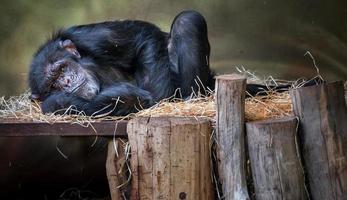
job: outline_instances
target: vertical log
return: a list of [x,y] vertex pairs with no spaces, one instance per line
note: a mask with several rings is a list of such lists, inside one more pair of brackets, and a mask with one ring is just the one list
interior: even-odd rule
[[216,126],[218,147],[217,148],[219,178],[222,185],[222,190],[224,198],[228,200],[232,199],[239,200],[249,199],[246,182],[245,156],[244,129],[245,105],[245,98],[246,78],[239,75],[234,74],[230,75],[224,75],[216,77],[216,91],[217,113],[217,128]]
[[126,173],[124,169],[125,161],[125,152],[123,146],[122,148],[122,143],[121,139],[116,139],[115,143],[114,144],[112,140],[108,144],[108,150],[106,164],[106,171],[111,197],[112,200],[120,200],[124,199],[124,196],[126,192],[127,186],[126,188],[127,185],[120,187],[122,184],[126,183],[127,179]]
[[131,148],[131,154],[132,182],[131,199],[206,199],[206,200],[214,198],[213,186],[211,177],[210,154],[209,148],[210,136],[212,130],[210,122],[206,119],[185,118],[164,117],[160,118],[135,118],[128,122],[128,135]]
[[256,199],[259,200],[273,200],[290,199],[301,200],[306,199],[304,184],[304,174],[300,164],[300,161],[295,139],[296,135],[297,122],[296,118],[291,117],[291,118],[278,119],[250,122],[246,124],[248,145],[251,166]]
[[300,125],[299,134],[301,141],[301,151],[303,155],[311,196],[315,199],[331,199],[336,200],[341,199],[347,199],[347,110],[344,95],[343,82],[335,82],[328,84],[306,87],[295,89],[291,91],[291,95],[295,114],[300,118]]

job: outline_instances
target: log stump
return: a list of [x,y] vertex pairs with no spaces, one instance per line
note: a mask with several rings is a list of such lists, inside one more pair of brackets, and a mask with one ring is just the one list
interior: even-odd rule
[[111,197],[112,200],[122,200],[126,199],[126,196],[128,187],[127,180],[128,178],[126,172],[126,160],[125,151],[123,146],[124,142],[123,140],[118,138],[114,142],[112,141],[111,140],[108,144],[108,150],[106,164],[106,171]]
[[297,151],[296,138],[297,120],[293,117],[288,118],[248,122],[246,125],[248,146],[254,186],[255,190],[255,195],[257,200],[279,200],[290,199],[301,200],[306,199],[306,195],[304,185],[304,175],[300,160],[299,152]]
[[131,148],[131,164],[132,174],[131,199],[188,199],[205,200],[214,199],[214,190],[211,177],[210,138],[212,130],[210,121],[206,119],[165,117],[157,118],[148,118],[136,118],[129,121],[128,126],[128,135]]
[[299,133],[302,153],[312,199],[329,199],[338,200],[347,199],[347,110],[345,101],[343,83],[341,82],[335,82],[333,83],[299,88],[291,90],[291,95],[295,114],[299,117],[300,121]]
[[222,185],[223,198],[227,200],[242,200],[249,199],[246,182],[245,153],[244,123],[245,115],[245,100],[246,78],[239,75],[234,74],[230,75],[217,76],[216,81],[216,95],[217,117],[216,128],[217,142],[218,172],[220,181]]

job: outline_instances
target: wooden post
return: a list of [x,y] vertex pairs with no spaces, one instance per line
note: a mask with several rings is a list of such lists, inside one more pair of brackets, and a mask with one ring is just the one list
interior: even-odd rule
[[245,98],[246,78],[239,75],[233,74],[231,75],[227,75],[217,76],[216,81],[217,122],[216,126],[217,140],[218,172],[220,181],[222,185],[222,190],[224,199],[229,200],[233,199],[240,200],[249,199],[246,182],[245,156],[244,129],[245,107]]
[[343,82],[335,82],[333,83],[299,88],[291,90],[291,95],[295,114],[300,118],[300,125],[299,134],[301,142],[301,151],[303,155],[305,167],[308,179],[310,191],[313,199],[331,199],[336,200],[341,199],[347,199],[347,110],[344,95]]
[[[109,186],[111,197],[112,200],[120,200],[125,199],[125,194],[127,189],[126,185],[120,187],[121,185],[126,183],[127,179],[126,173],[124,169],[125,161],[125,152],[123,146],[122,148],[122,143],[123,143],[121,139],[116,139],[114,144],[112,140],[108,144],[108,151],[106,163],[106,170]],[[116,151],[117,148],[117,153]]]
[[131,199],[186,199],[207,200],[214,199],[214,191],[211,176],[211,164],[209,143],[212,130],[210,121],[206,119],[165,117],[159,118],[136,118],[129,121],[128,126],[128,135],[131,148],[131,158],[132,180]]
[[259,200],[272,200],[290,199],[301,200],[306,199],[306,195],[304,185],[304,173],[300,163],[299,151],[297,151],[296,138],[297,120],[293,117],[289,118],[277,119],[250,122],[246,124],[248,144],[249,153],[256,199]]

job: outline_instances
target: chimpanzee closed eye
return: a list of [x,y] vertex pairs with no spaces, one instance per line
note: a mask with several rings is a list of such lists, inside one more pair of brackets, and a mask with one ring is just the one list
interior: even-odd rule
[[156,26],[148,22],[127,20],[123,21],[113,21],[72,27],[58,32],[39,49],[33,58],[29,74],[29,83],[32,93],[31,97],[42,101],[42,112],[53,112],[73,106],[79,111],[83,111],[88,115],[107,113],[111,115],[124,115],[152,105],[157,101],[173,96],[178,87],[183,98],[188,97],[193,91],[197,92],[201,86],[213,88],[213,77],[209,67],[210,48],[207,35],[207,26],[205,20],[201,14],[195,11],[185,11],[176,16],[172,24],[170,33],[163,32]]

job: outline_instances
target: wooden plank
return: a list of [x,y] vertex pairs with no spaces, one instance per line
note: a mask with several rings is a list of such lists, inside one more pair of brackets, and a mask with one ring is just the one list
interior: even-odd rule
[[216,81],[216,94],[217,118],[216,127],[217,143],[218,169],[219,179],[222,185],[223,198],[227,200],[232,200],[236,199],[241,200],[245,200],[249,199],[249,196],[246,183],[246,171],[245,164],[246,160],[245,151],[245,137],[244,133],[245,107],[245,99],[246,77],[235,74],[227,75],[217,76]]
[[256,199],[259,200],[266,200],[289,199],[302,200],[306,199],[304,184],[304,173],[300,163],[299,151],[298,153],[295,139],[297,132],[297,119],[293,117],[286,117],[288,118],[276,119],[272,119],[260,121],[249,122],[246,124],[249,153]]
[[314,86],[304,87],[292,90],[291,95],[293,102],[294,111],[300,122],[299,133],[302,152],[309,185],[310,192],[313,199],[329,199],[338,200],[347,199],[347,109],[344,96],[343,84],[341,81],[332,83]]
[[127,121],[104,121],[98,122],[91,123],[87,128],[79,124],[74,124],[63,122],[58,122],[51,124],[44,122],[0,122],[0,137],[12,137],[41,136],[96,136],[111,136],[115,135],[118,137],[127,137],[126,130],[127,125]]

